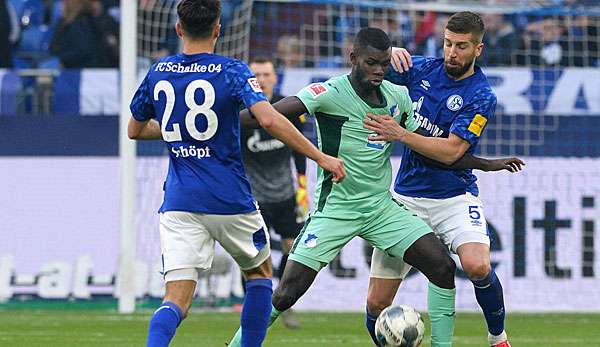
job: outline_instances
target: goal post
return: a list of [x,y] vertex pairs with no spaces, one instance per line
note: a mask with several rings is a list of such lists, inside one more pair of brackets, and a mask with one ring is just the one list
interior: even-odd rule
[[137,1],[121,1],[120,52],[120,112],[119,131],[120,187],[121,196],[120,201],[120,239],[119,268],[117,276],[118,300],[118,312],[123,313],[130,313],[135,311],[135,281],[136,233],[134,214],[134,209],[136,193],[136,144],[127,137],[127,125],[130,117],[129,102],[136,87],[137,66]]

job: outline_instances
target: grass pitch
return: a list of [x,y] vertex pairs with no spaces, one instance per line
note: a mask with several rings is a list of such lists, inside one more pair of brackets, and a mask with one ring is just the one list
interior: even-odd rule
[[[144,346],[146,330],[151,311],[122,316],[111,310],[36,310],[0,309],[0,346]],[[543,346],[548,347],[581,346],[600,346],[600,314],[510,314],[506,323],[514,347]],[[299,313],[303,328],[296,330],[288,330],[279,322],[269,331],[264,346],[328,346],[372,346],[363,323],[364,317],[361,313],[313,313]],[[239,324],[239,313],[194,312],[182,323],[171,346],[224,346]],[[486,346],[486,330],[482,314],[457,314],[457,323],[453,346]],[[431,346],[427,340],[421,346]]]

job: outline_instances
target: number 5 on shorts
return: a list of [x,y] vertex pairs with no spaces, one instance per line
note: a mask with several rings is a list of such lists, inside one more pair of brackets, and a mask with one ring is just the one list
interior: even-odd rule
[[480,207],[478,206],[469,206],[469,215],[471,219],[478,220],[481,218],[481,214],[480,213],[477,209]]

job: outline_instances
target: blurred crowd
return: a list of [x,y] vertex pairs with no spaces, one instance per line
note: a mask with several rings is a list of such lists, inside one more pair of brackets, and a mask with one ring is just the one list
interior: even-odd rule
[[[0,68],[104,68],[117,67],[119,62],[119,0],[0,0]],[[600,66],[599,39],[600,15],[585,15],[584,6],[599,6],[598,0],[540,0],[531,2],[548,7],[543,11],[508,14],[483,14],[487,31],[484,37],[485,48],[479,64],[493,66]],[[264,55],[264,50],[268,49],[280,67],[348,67],[347,54],[352,42],[352,35],[358,27],[369,25],[381,28],[388,32],[396,45],[407,47],[414,55],[441,56],[443,47],[443,33],[448,14],[429,12],[405,12],[392,9],[379,10],[366,15],[356,12],[343,15],[335,14],[324,27],[333,28],[333,33],[320,33],[316,40],[308,40],[299,33],[299,28],[307,23],[297,23],[297,29],[280,31],[268,46],[264,46],[268,38],[253,34],[251,47],[258,47],[256,54]],[[157,43],[148,48],[141,45],[148,58],[153,60],[178,51],[178,42],[174,27],[176,19],[170,10],[167,20],[149,17],[149,23],[139,22],[138,27],[151,38],[158,37]],[[139,0],[139,14],[150,13],[158,6],[173,9],[177,0]],[[243,0],[223,1],[223,21],[225,26],[234,15],[234,10]],[[157,21],[167,24],[163,33],[144,28],[155,25]],[[498,6],[521,3],[515,0],[487,0]],[[261,34],[260,20],[253,18],[253,32]],[[289,28],[294,26],[293,21],[285,23]],[[264,26],[274,24],[265,20]],[[558,7],[560,11],[551,12]]]

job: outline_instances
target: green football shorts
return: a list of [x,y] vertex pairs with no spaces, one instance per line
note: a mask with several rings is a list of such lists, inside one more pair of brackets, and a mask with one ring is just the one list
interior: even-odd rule
[[[374,205],[373,209],[357,218],[342,218],[336,217],[335,213],[313,213],[306,222],[300,234],[295,241],[288,258],[318,271],[334,259],[341,249],[352,239],[356,236],[363,238],[373,246],[385,252],[390,256],[402,259],[405,251],[418,239],[428,233],[432,232],[431,228],[414,213],[401,204],[390,197]],[[395,255],[386,252],[396,245],[401,247],[394,247]]]

